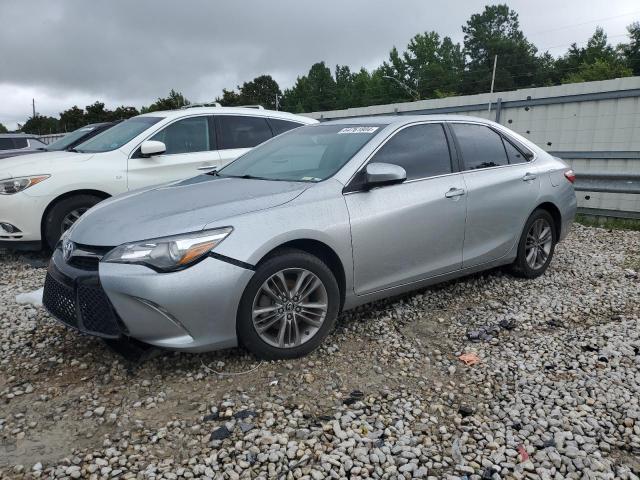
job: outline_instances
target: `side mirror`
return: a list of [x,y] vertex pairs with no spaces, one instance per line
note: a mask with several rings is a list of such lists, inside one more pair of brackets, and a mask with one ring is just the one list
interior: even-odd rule
[[147,157],[164,153],[166,151],[166,147],[165,143],[158,141],[151,140],[147,140],[142,143],[140,148],[140,152],[143,157]]
[[406,173],[405,169],[397,165],[385,163],[374,163],[367,164],[365,171],[365,185],[370,188],[373,187],[401,183],[406,180]]

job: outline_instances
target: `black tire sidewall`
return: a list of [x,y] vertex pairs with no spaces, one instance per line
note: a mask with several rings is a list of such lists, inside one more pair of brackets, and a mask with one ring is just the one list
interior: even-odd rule
[[72,211],[79,208],[90,208],[103,200],[102,198],[92,195],[76,195],[64,199],[56,203],[47,214],[44,220],[43,231],[45,246],[52,250],[54,249],[61,235],[61,227],[63,219]]
[[[309,354],[319,346],[329,333],[334,325],[340,308],[340,291],[334,275],[327,265],[318,258],[305,252],[289,250],[271,257],[258,265],[255,273],[245,289],[239,305],[237,317],[237,332],[239,343],[260,358],[269,360],[295,358]],[[328,298],[328,310],[323,324],[313,338],[296,348],[281,349],[272,346],[263,341],[255,329],[252,319],[253,302],[256,294],[265,280],[275,273],[286,268],[303,268],[312,272],[322,281],[326,289]]]
[[[557,240],[555,223],[550,213],[545,210],[540,209],[533,212],[528,219],[523,230],[518,246],[518,253],[515,265],[517,273],[526,278],[536,278],[544,274],[552,260],[554,253]],[[552,239],[551,247],[548,258],[543,267],[536,269],[532,269],[528,264],[526,260],[526,240],[528,232],[535,221],[542,218],[546,220],[551,227]]]

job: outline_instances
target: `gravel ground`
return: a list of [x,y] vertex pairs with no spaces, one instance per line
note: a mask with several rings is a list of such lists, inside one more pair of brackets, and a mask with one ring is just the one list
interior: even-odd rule
[[[640,474],[640,273],[640,232],[613,231],[576,225],[567,240],[558,246],[553,264],[545,276],[534,281],[523,281],[496,270],[368,306],[342,316],[327,344],[306,359],[261,363],[242,350],[196,355],[163,352],[138,364],[127,362],[94,339],[59,326],[39,307],[16,304],[14,295],[41,287],[46,270],[30,266],[34,257],[4,255],[0,260],[0,472],[4,478],[261,478],[265,479],[376,478],[626,478],[637,479]],[[468,366],[458,358],[463,352],[480,361]]]

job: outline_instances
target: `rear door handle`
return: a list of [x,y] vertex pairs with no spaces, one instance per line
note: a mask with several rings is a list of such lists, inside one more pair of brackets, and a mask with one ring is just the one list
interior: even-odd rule
[[197,170],[212,170],[217,168],[217,166],[209,165],[205,165],[203,166],[197,167]]
[[465,194],[465,190],[460,188],[456,188],[452,187],[450,190],[445,193],[445,197],[448,198],[452,198],[461,196]]
[[523,181],[528,181],[535,180],[537,177],[537,175],[533,173],[527,172],[522,178]]

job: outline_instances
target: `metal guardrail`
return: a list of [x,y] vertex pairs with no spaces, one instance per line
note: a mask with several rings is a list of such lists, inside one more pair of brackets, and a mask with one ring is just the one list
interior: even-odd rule
[[631,194],[640,194],[640,174],[624,173],[596,173],[586,172],[582,173],[576,172],[575,191],[599,192],[606,193]]
[[55,134],[43,135],[38,137],[42,142],[48,145],[57,140],[65,136],[67,134],[65,133],[57,133],[59,134]]

